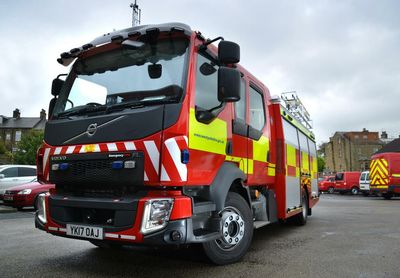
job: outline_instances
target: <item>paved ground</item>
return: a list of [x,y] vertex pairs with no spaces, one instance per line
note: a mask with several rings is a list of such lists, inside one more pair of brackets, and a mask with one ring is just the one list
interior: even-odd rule
[[0,277],[106,277],[111,276],[146,277],[280,277],[400,277],[399,261],[400,257],[400,198],[387,201],[377,197],[322,195],[321,200],[305,227],[271,225],[256,231],[250,250],[242,262],[233,265],[217,267],[208,263],[198,246],[181,250],[161,249],[129,248],[122,250],[101,250],[84,241],[66,239],[55,237],[33,228],[33,211],[0,213]]

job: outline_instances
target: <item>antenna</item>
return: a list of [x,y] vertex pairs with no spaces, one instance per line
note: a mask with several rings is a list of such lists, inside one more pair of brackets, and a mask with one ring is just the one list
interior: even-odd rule
[[297,95],[296,91],[292,91],[288,92],[282,92],[281,97],[285,104],[285,108],[301,123],[306,127],[309,129],[312,129],[312,121],[310,115],[301,101]]
[[132,8],[132,25],[133,27],[137,26],[141,24],[141,9],[139,9],[139,5],[137,4],[137,0],[135,0],[135,1],[134,5],[133,3],[130,4],[130,8]]

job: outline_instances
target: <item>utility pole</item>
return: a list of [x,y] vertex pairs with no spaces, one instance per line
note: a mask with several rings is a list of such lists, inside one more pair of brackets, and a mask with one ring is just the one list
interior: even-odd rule
[[133,27],[137,26],[141,24],[141,10],[138,5],[137,2],[137,0],[135,0],[135,1],[134,5],[133,3],[130,4],[130,8],[132,8],[132,27]]

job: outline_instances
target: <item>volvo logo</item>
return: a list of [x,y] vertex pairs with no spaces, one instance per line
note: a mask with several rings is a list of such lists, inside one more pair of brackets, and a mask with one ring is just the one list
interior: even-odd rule
[[87,129],[86,134],[87,132],[87,135],[91,137],[92,136],[96,133],[97,127],[97,123],[93,123],[95,124],[90,124]]

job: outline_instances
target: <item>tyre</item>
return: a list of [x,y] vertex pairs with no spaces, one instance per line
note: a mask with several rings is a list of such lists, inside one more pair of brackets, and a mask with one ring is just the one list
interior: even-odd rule
[[352,195],[357,195],[359,193],[359,189],[356,187],[352,187],[351,192]]
[[251,243],[253,234],[253,221],[251,209],[248,204],[242,196],[233,192],[229,192],[225,204],[225,208],[220,212],[221,220],[221,236],[219,239],[204,243],[203,246],[204,251],[208,258],[214,263],[218,265],[225,265],[239,261],[246,253]]
[[333,187],[329,187],[328,189],[328,193],[331,194],[335,193],[334,192],[334,188]]
[[392,195],[388,193],[381,195],[385,198],[383,199],[390,200],[392,197]]
[[303,194],[302,199],[302,212],[294,216],[294,220],[297,225],[302,226],[306,224],[308,216],[308,199],[307,194]]

